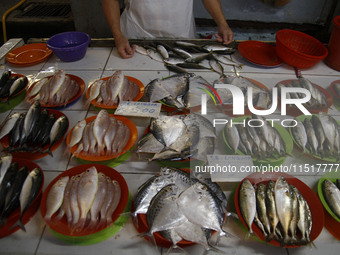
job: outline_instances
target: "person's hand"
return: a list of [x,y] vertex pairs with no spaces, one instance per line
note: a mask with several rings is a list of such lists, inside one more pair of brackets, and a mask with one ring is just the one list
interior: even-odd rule
[[119,54],[122,58],[131,58],[133,55],[135,51],[136,47],[135,45],[131,46],[130,45],[129,41],[122,35],[120,36],[115,37],[115,43],[117,50]]
[[215,36],[218,42],[221,42],[226,45],[232,42],[233,40],[233,33],[229,26],[218,27],[218,32]]

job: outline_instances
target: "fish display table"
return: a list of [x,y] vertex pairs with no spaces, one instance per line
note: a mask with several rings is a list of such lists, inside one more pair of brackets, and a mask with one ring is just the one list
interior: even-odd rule
[[[136,52],[131,59],[121,59],[114,46],[90,46],[84,58],[75,62],[63,62],[54,55],[40,63],[34,65],[20,66],[7,63],[0,67],[0,75],[7,70],[26,76],[30,83],[38,79],[52,75],[58,70],[63,70],[68,74],[79,77],[85,82],[85,91],[91,83],[99,79],[110,76],[117,70],[121,70],[125,76],[133,77],[141,81],[145,86],[155,79],[159,79],[175,74],[162,63],[145,55]],[[0,254],[42,254],[46,255],[59,254],[130,254],[163,254],[167,253],[167,248],[157,248],[150,242],[139,236],[131,217],[118,233],[102,242],[91,245],[83,246],[68,244],[55,237],[45,224],[39,210],[25,227],[27,232],[20,230],[9,236],[0,239]],[[247,237],[247,233],[235,219],[229,218],[223,225],[224,230],[234,236],[222,237],[216,247],[227,254],[306,254],[338,254],[340,243],[325,227],[319,236],[314,240],[313,245],[289,249],[269,245]],[[234,64],[222,64],[224,75],[242,76],[257,81],[270,90],[281,81],[296,79],[295,69],[283,63],[274,67],[265,67],[253,64],[242,57],[237,50],[234,54],[228,55]],[[155,161],[150,162],[141,158],[131,149],[131,155],[126,159],[113,167],[117,171],[123,176],[126,181],[131,196],[135,195],[139,186],[159,171],[161,166]],[[295,147],[282,164],[291,170],[286,173],[294,176],[306,184],[316,193],[319,179],[329,170],[310,168],[311,165],[327,163],[316,158],[305,154]],[[55,177],[67,170],[82,163],[70,155],[65,140],[53,153],[53,158],[49,155],[33,161],[44,171],[44,190]],[[333,82],[340,79],[340,72],[329,68],[323,61],[309,69],[301,70],[303,77],[307,78],[312,82],[327,90]],[[69,131],[77,122],[98,114],[98,110],[88,103],[84,92],[80,98],[73,103],[60,110],[69,120]],[[200,76],[211,84],[221,77],[221,73],[208,69],[193,69],[187,68],[188,71]],[[230,196],[234,191],[239,183],[248,174],[244,174],[231,181],[219,183],[226,195],[228,201],[233,200]],[[138,136],[137,140],[141,138],[150,122],[150,117],[128,117],[137,128]],[[225,145],[222,134],[224,125],[216,125],[217,141],[214,154],[219,155],[226,155]],[[0,117],[1,122],[14,112],[26,112],[32,104],[24,100],[10,110],[1,112]],[[328,109],[328,114],[340,122],[340,112],[335,101]],[[282,115],[279,106],[272,117],[276,122],[280,123],[286,119],[294,119],[294,117]],[[231,117],[217,111],[211,114],[206,115],[209,120],[215,118],[223,121]],[[204,247],[197,245],[184,248],[190,254],[196,254],[203,253]],[[162,115],[168,114],[162,110]],[[339,160],[333,163],[340,163]]]

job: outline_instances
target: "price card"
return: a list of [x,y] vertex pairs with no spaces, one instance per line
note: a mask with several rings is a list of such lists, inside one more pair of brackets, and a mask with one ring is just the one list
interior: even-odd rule
[[161,108],[161,104],[159,103],[145,102],[123,101],[121,102],[120,102],[115,112],[116,115],[130,116],[145,117],[158,117],[160,113]]
[[251,156],[247,155],[208,155],[208,165],[204,166],[200,166],[201,169],[195,169],[195,171],[201,170],[210,173],[211,180],[215,182],[229,182],[240,181],[252,173],[257,171],[253,164]]

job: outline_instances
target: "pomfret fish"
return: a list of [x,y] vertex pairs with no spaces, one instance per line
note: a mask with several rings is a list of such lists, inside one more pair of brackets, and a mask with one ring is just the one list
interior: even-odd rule
[[196,224],[202,227],[214,230],[218,232],[220,236],[224,236],[228,235],[222,228],[224,215],[222,206],[215,194],[204,184],[200,182],[196,182],[187,189],[181,193],[177,200],[177,204],[179,208],[185,216],[191,223]]

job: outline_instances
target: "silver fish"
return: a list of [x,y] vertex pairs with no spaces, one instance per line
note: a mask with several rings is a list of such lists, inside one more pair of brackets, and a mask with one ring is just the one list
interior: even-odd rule
[[242,215],[249,229],[249,234],[252,234],[253,232],[252,228],[252,224],[254,220],[256,212],[256,195],[255,190],[253,186],[250,182],[250,181],[246,179],[246,180],[242,182],[240,190],[239,198],[239,202]]
[[104,150],[104,143],[103,141],[105,134],[107,131],[111,122],[108,112],[105,110],[101,110],[98,114],[94,122],[93,132],[97,142],[98,146],[98,153],[101,154]]
[[26,232],[26,230],[24,226],[22,221],[24,214],[37,196],[38,196],[42,183],[42,175],[41,171],[37,168],[34,168],[28,175],[25,180],[22,187],[19,198],[20,204],[20,217],[17,223],[17,224],[20,228]]
[[313,154],[318,154],[318,146],[319,146],[317,137],[316,136],[315,131],[311,122],[310,119],[306,118],[305,118],[303,123],[306,130],[308,141],[308,145],[307,145],[310,150]]
[[157,44],[157,50],[161,55],[163,58],[163,59],[167,59],[169,58],[169,54],[167,50],[164,46],[159,44],[158,46]]
[[257,184],[256,193],[256,204],[257,214],[259,218],[259,219],[263,225],[265,230],[264,234],[269,233],[271,232],[269,219],[268,218],[267,214],[266,201],[265,202],[266,196],[266,185],[262,183],[261,182],[258,186]]
[[326,200],[333,213],[339,218],[340,218],[340,191],[335,184],[332,181],[325,179],[322,186],[323,190],[323,193]]
[[307,134],[304,126],[302,122],[298,120],[295,120],[297,124],[295,127],[291,127],[291,129],[294,139],[301,148],[302,148],[303,152],[305,152],[305,148],[308,141]]
[[290,224],[293,217],[293,200],[291,196],[290,186],[284,177],[280,176],[277,180],[275,184],[275,201],[277,210],[277,214],[280,222],[283,229],[284,239],[281,241],[285,244],[289,243],[291,239],[288,233]]
[[12,162],[12,158],[13,160],[12,154],[5,154],[1,156],[0,161],[0,186],[2,183],[2,181],[4,177]]
[[229,145],[233,151],[233,152],[235,155],[238,148],[240,140],[240,138],[238,130],[236,126],[235,125],[231,125],[228,123],[227,123],[224,128],[224,133],[226,137],[227,141]]
[[267,209],[267,213],[269,221],[271,226],[271,230],[268,240],[270,240],[274,238],[278,239],[276,232],[277,226],[279,222],[279,218],[278,217],[276,204],[275,199],[275,185],[274,181],[271,180],[267,183],[266,188],[266,196],[265,200]]
[[4,122],[5,123],[1,125],[0,134],[0,139],[1,139],[5,136],[10,133],[13,128],[14,128],[15,124],[19,118],[20,117],[20,113],[13,113],[15,114],[11,114]]
[[177,227],[184,223],[188,220],[184,215],[184,213],[180,210],[178,210],[177,204],[179,193],[178,187],[174,184],[170,184],[161,189],[157,194],[151,201],[147,213],[147,221],[150,229],[148,233],[152,235],[154,232],[161,231]]
[[[229,234],[222,229],[224,215],[222,206],[215,194],[204,184],[200,182],[195,182],[192,186],[181,193],[177,200],[177,205],[180,210],[191,223],[196,224],[204,228],[210,229],[214,230],[218,232],[220,236],[226,236]],[[209,215],[209,217],[206,216]]]

